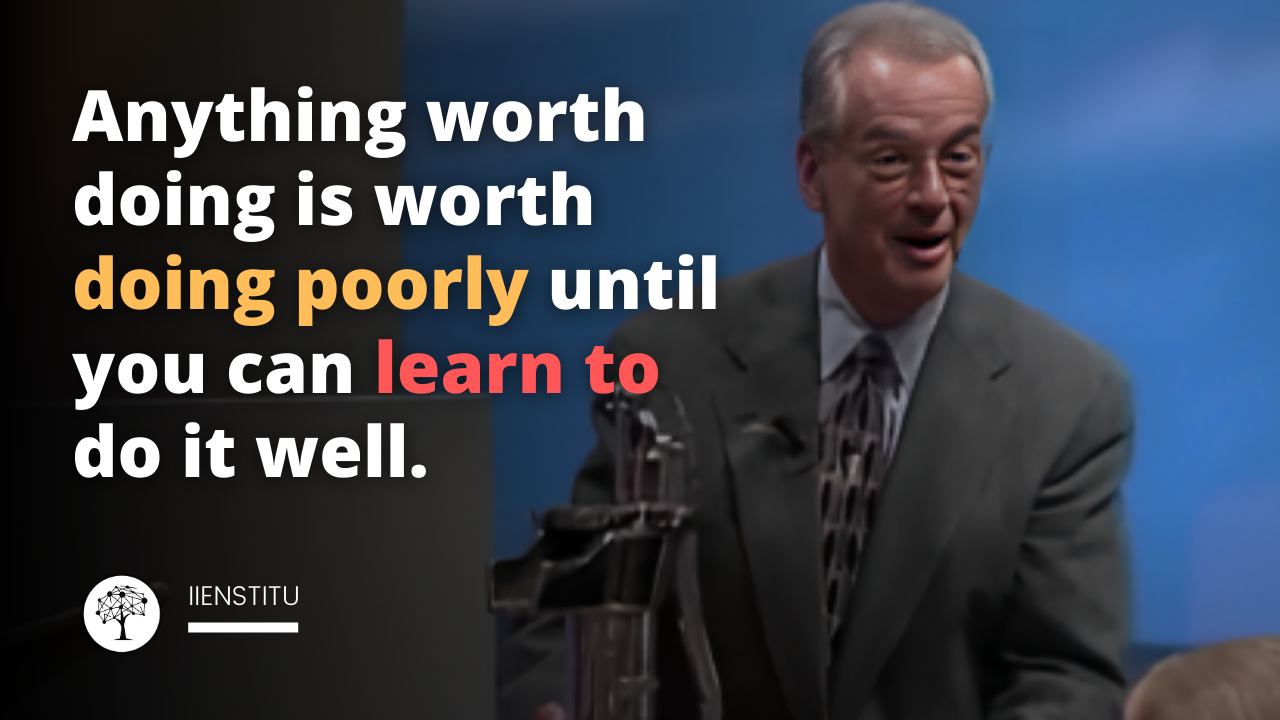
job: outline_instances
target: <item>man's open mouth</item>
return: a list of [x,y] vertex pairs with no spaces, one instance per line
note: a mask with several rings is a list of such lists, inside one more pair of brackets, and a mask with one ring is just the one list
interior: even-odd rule
[[941,235],[909,237],[900,236],[895,239],[914,248],[925,250],[934,248],[948,239],[949,234],[939,234]]

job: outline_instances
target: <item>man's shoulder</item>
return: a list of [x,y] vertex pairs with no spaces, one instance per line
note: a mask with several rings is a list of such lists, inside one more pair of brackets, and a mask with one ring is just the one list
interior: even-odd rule
[[1040,377],[1049,376],[1058,384],[1077,387],[1102,382],[1127,384],[1127,373],[1119,360],[1099,344],[1045,312],[1029,305],[973,277],[957,273],[955,287],[957,301],[964,302],[975,316],[980,317],[988,332],[997,337],[1011,360],[1027,374]]

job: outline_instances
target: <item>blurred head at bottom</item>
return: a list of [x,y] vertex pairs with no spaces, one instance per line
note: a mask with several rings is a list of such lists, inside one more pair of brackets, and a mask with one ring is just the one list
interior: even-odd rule
[[1157,664],[1135,687],[1126,706],[1125,720],[1275,720],[1280,717],[1280,636],[1251,638],[1213,644],[1170,657]]

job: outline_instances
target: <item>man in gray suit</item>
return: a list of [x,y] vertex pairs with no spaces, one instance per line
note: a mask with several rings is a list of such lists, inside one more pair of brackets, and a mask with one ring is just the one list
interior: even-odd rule
[[[959,22],[915,5],[879,3],[845,11],[819,30],[805,58],[797,165],[801,196],[824,220],[820,249],[719,284],[717,311],[651,312],[634,317],[615,334],[611,353],[649,353],[662,371],[659,390],[680,397],[694,432],[701,588],[727,719],[855,720],[1120,718],[1123,694],[1120,656],[1127,637],[1127,568],[1118,493],[1132,444],[1132,420],[1125,373],[1106,354],[1052,320],[952,268],[977,210],[985,162],[981,131],[993,99],[990,69],[980,45]],[[502,701],[516,717],[556,717],[563,661],[553,630],[534,625],[518,632],[504,650]],[[600,406],[594,416],[601,441],[575,480],[575,503],[610,502],[613,468],[610,417]]]

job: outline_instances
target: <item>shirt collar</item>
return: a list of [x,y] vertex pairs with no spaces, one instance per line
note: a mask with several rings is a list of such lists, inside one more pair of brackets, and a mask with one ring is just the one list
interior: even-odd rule
[[[817,288],[821,345],[821,376],[824,381],[830,377],[864,337],[875,330],[859,314],[838,287],[829,267],[825,244],[820,253]],[[941,291],[923,305],[909,318],[897,326],[879,331],[889,344],[908,393],[913,389],[929,342],[949,292],[949,280]]]

